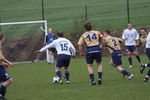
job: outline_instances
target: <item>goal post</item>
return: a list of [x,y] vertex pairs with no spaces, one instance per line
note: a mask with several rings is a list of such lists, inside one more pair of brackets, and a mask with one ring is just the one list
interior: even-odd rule
[[[40,20],[40,21],[25,21],[25,22],[7,22],[7,23],[0,23],[0,26],[8,26],[8,25],[26,25],[26,24],[42,24],[42,26],[45,26],[43,27],[43,30],[40,31],[43,31],[45,33],[45,37],[44,37],[44,43],[46,45],[46,35],[49,33],[47,31],[48,30],[48,27],[47,27],[47,20]],[[48,62],[48,57],[47,56],[48,56],[48,50],[46,51],[46,58]],[[23,61],[23,62],[30,62],[30,61]],[[44,31],[43,30],[44,30]]]

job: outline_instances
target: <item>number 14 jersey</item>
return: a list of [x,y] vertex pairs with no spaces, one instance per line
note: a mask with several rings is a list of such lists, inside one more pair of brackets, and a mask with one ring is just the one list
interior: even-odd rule
[[78,45],[81,45],[86,44],[88,54],[89,53],[95,52],[99,51],[100,47],[99,49],[99,40],[102,36],[102,35],[99,31],[91,30],[92,31],[88,31],[83,34],[82,35],[79,40],[78,43]]

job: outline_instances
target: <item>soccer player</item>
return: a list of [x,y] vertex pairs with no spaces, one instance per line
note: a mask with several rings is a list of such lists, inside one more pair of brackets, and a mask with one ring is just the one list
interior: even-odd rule
[[144,47],[146,42],[147,34],[147,29],[146,28],[142,28],[140,31],[140,35],[141,35],[138,41],[137,42],[137,47]]
[[86,61],[88,69],[89,76],[91,81],[90,84],[91,85],[96,85],[96,82],[94,78],[94,73],[92,68],[93,64],[93,61],[96,60],[98,69],[97,68],[98,74],[98,83],[99,85],[102,84],[102,65],[101,61],[102,63],[101,50],[99,40],[102,36],[100,32],[98,31],[93,30],[92,27],[91,23],[87,22],[84,25],[84,27],[86,31],[80,38],[78,42],[79,48],[80,57],[81,56],[85,55],[84,54],[82,50],[83,49],[82,45],[85,44],[86,46],[87,51],[86,56]]
[[[134,75],[130,73],[123,68],[122,68],[121,64],[122,66],[122,59],[121,61],[122,54],[120,50],[121,49],[119,41],[121,41],[121,40],[115,37],[113,37],[109,34],[111,34],[109,30],[105,30],[103,34],[103,42],[104,46],[106,46],[109,50],[111,54],[113,64],[116,70],[120,72],[124,75],[128,76],[128,80],[131,80]],[[122,41],[123,43],[123,40]]]
[[0,80],[1,84],[0,89],[0,100],[7,100],[5,97],[6,92],[7,88],[12,82],[13,80],[9,74],[7,73],[6,68],[9,68],[13,66],[13,64],[4,57],[2,53],[2,44],[5,40],[4,34],[0,32]]
[[[149,59],[150,62],[150,31],[149,33],[146,40],[146,54]],[[142,64],[140,71],[142,74],[144,70],[147,66],[148,67],[150,68],[150,64],[150,63],[146,64]],[[147,74],[144,79],[144,82],[150,82],[150,69],[149,70]]]
[[132,68],[133,66],[132,61],[132,57],[131,56],[133,53],[136,57],[139,63],[142,64],[142,62],[141,62],[139,54],[136,47],[136,42],[139,38],[139,35],[136,29],[135,30],[130,22],[128,25],[128,29],[125,29],[122,35],[122,38],[125,42],[125,48],[128,56],[129,64],[130,62],[129,68]]
[[72,43],[67,39],[63,37],[63,35],[64,37],[63,32],[58,32],[57,35],[58,39],[54,40],[53,42],[48,45],[44,47],[39,50],[35,51],[35,53],[39,53],[44,51],[48,49],[49,48],[56,48],[57,52],[57,61],[55,69],[56,74],[60,79],[59,83],[62,84],[63,82],[63,77],[61,72],[61,68],[64,67],[65,72],[65,76],[67,84],[71,83],[70,82],[69,76],[69,72],[68,68],[70,63],[71,56],[75,56],[76,55],[76,51]]
[[[47,57],[47,61],[50,63],[48,64],[53,64],[54,62],[54,56],[55,48],[49,48],[48,50]],[[55,40],[55,34],[54,36],[53,31],[50,27],[48,30],[48,35],[46,37],[46,43],[47,45],[51,43]]]

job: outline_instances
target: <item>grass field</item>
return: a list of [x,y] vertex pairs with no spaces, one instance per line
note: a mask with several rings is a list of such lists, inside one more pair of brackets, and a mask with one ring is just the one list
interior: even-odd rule
[[[76,29],[76,22],[78,26],[79,24],[81,29],[82,24],[81,22],[85,20],[85,5],[87,5],[87,10],[88,20],[93,22],[95,26],[95,28],[100,30],[105,28],[114,29],[121,29],[126,26],[127,22],[127,21],[126,0],[74,0],[63,0],[63,2],[60,2],[60,0],[44,0],[45,15],[45,19],[48,20],[48,26],[53,28],[56,31],[63,31],[66,33],[74,32],[79,30],[80,29]],[[42,18],[41,5],[41,0],[14,0],[2,0],[0,4],[0,14],[1,22],[25,21],[34,20],[41,20]],[[150,1],[148,0],[130,0],[130,8],[131,22],[135,24],[135,26],[148,26],[150,23],[149,19],[150,15],[149,13],[150,7],[149,5]],[[10,35],[9,37],[15,37],[25,36],[25,34],[32,34],[38,32],[40,32],[40,25],[36,25],[32,24],[34,25],[24,26],[14,26],[2,27],[2,30]]]
[[[70,85],[66,84],[61,85],[52,83],[51,80],[55,75],[54,70],[54,65],[49,65],[45,62],[34,63],[26,64],[16,64],[14,68],[9,70],[9,71],[11,75],[14,79],[14,83],[8,88],[8,91],[7,96],[8,100],[150,100],[149,89],[150,91],[150,83],[145,83],[144,84],[143,79],[146,73],[142,74],[139,73],[139,66],[136,60],[132,60],[136,66],[131,69],[128,68],[128,64],[127,57],[123,57],[123,61],[125,68],[134,74],[135,76],[132,80],[128,81],[126,76],[124,79],[121,74],[115,71],[113,67],[111,67],[108,63],[110,59],[111,58],[105,57],[103,59],[103,85],[99,86],[98,85],[94,86],[89,86],[88,81],[89,83],[89,78],[87,72],[86,63],[85,65],[85,60],[80,58],[72,59],[71,66],[70,65],[71,79],[71,83]],[[146,57],[147,56],[142,56],[142,60],[146,63],[147,62]],[[94,67],[95,72],[96,71],[96,67]],[[94,75],[97,76],[97,74]]]

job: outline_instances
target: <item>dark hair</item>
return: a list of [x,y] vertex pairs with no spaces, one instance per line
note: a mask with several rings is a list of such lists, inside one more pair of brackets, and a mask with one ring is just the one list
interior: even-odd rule
[[4,37],[4,33],[0,32],[0,39],[1,41]]
[[110,35],[111,34],[110,30],[105,30],[104,32]]
[[141,28],[141,30],[145,30],[143,31],[147,32],[147,29],[145,28]]
[[57,36],[59,37],[63,37],[64,35],[64,33],[62,32],[57,32]]
[[92,30],[92,26],[90,22],[87,22],[84,24],[84,28],[88,31]]

